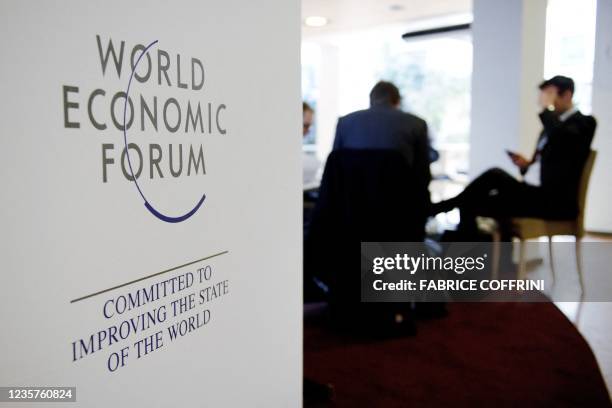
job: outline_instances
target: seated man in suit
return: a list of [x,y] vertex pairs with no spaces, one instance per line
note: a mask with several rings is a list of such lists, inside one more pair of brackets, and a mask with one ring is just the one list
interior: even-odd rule
[[457,207],[461,213],[460,228],[469,231],[475,231],[475,215],[495,217],[502,222],[502,237],[509,240],[508,231],[503,229],[503,221],[509,217],[535,217],[549,219],[574,219],[578,213],[577,193],[584,164],[588,156],[596,125],[595,119],[591,116],[584,115],[573,105],[574,83],[570,77],[556,76],[541,83],[539,103],[542,109],[539,116],[543,126],[535,151],[530,160],[516,153],[508,152],[510,158],[524,175],[534,162],[540,162],[540,186],[532,185],[518,180],[501,169],[495,168],[488,170],[475,179],[457,197],[434,204],[432,210],[433,214],[445,212]]
[[[425,224],[431,203],[428,187],[431,179],[430,162],[436,160],[437,153],[430,148],[427,123],[422,119],[400,109],[400,93],[397,87],[390,82],[380,81],[370,91],[370,108],[351,113],[338,120],[333,153],[328,160],[328,165],[335,163],[347,177],[339,182],[344,184],[340,198],[344,209],[349,208],[346,218],[334,215],[330,217],[336,224],[341,219],[350,225],[334,226],[326,236],[328,240],[333,240],[335,231],[341,234],[355,232],[353,239],[341,237],[335,241],[345,244],[326,245],[336,251],[341,250],[346,255],[338,259],[356,259],[355,272],[359,270],[359,259],[354,252],[362,240],[421,241],[425,238]],[[353,312],[344,314],[347,322],[352,321],[350,315],[364,318],[355,325],[380,334],[388,330],[392,331],[410,329],[413,313],[440,317],[445,314],[444,304],[435,303],[419,304],[409,313],[405,308],[406,304],[378,303],[359,303],[360,282],[335,274],[337,281],[329,280],[332,291],[342,281],[341,294],[336,293],[334,303],[338,310],[344,307]],[[360,193],[342,195],[364,189],[364,199],[358,198]],[[333,271],[342,271],[342,265],[338,265]],[[353,313],[359,309],[364,315]],[[345,270],[348,264],[343,261]]]
[[427,197],[427,205],[429,205],[429,196],[428,187],[431,177],[429,165],[430,161],[430,153],[427,124],[423,119],[399,109],[401,97],[398,88],[390,82],[380,81],[373,88],[370,93],[370,109],[357,111],[340,118],[338,121],[333,149],[337,150],[346,149],[384,149],[397,150],[402,154],[411,170],[415,181],[413,188]]

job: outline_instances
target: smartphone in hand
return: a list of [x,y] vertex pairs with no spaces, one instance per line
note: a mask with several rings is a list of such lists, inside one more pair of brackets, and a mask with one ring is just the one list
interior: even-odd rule
[[520,154],[511,151],[507,149],[505,151],[508,155],[514,164],[518,166],[519,168],[520,174],[524,176],[529,168],[529,164],[527,163],[522,163],[525,161]]
[[507,149],[505,151],[512,160],[513,160],[518,157],[521,155],[518,155],[518,154]]

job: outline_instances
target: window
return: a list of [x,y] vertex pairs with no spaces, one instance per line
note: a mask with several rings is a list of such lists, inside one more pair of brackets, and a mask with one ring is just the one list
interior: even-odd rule
[[379,76],[384,79],[392,81],[400,88],[403,98],[403,109],[416,114],[427,120],[432,144],[440,153],[439,162],[434,164],[432,170],[438,174],[453,175],[466,172],[468,167],[469,145],[471,80],[472,64],[472,50],[471,37],[468,31],[456,33],[444,34],[428,38],[414,38],[404,42],[386,45],[383,58],[384,66]]
[[428,37],[419,37],[405,41],[401,35],[411,29],[420,29],[458,24],[470,20],[472,15],[459,15],[405,24],[392,24],[363,30],[347,31],[319,36],[302,44],[302,93],[305,100],[314,106],[319,106],[316,112],[318,127],[306,138],[305,143],[316,143],[320,157],[326,157],[332,145],[337,117],[369,107],[369,91],[378,80],[389,80],[397,85],[403,97],[402,109],[420,116],[428,122],[432,145],[441,155],[432,167],[433,174],[454,176],[468,170],[471,91],[472,54],[471,34],[469,30],[443,33]]
[[576,86],[575,101],[579,109],[585,113],[591,113],[591,103],[593,72],[596,16],[596,0],[548,0],[546,31],[545,74],[546,79],[555,75],[564,75],[574,79]]

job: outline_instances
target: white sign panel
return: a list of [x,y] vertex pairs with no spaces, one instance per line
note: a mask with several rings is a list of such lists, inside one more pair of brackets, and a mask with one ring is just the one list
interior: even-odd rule
[[[76,398],[72,406],[297,406],[301,400],[301,206],[299,67],[299,2],[286,0],[230,1],[157,2],[5,1],[0,5],[2,93],[0,131],[2,146],[0,165],[2,208],[0,215],[2,270],[0,277],[0,387],[8,387],[1,398],[33,398],[23,387],[30,387],[38,398]],[[40,387],[75,387],[48,393]]]

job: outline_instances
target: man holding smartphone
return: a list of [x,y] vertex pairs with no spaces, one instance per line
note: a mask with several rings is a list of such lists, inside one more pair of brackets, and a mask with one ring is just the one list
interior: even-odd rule
[[445,212],[458,207],[461,212],[460,229],[476,230],[475,216],[489,216],[502,220],[506,218],[519,216],[552,219],[574,219],[578,213],[577,193],[583,167],[589,153],[597,122],[592,116],[584,115],[573,105],[574,81],[570,78],[559,75],[542,82],[539,86],[540,91],[539,102],[542,110],[539,116],[543,126],[534,154],[529,160],[518,153],[507,151],[512,161],[519,169],[521,174],[525,174],[533,163],[540,162],[540,187],[518,180],[500,168],[489,169],[475,179],[457,197],[434,204],[431,213]]

